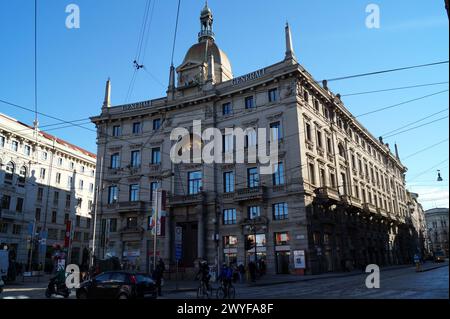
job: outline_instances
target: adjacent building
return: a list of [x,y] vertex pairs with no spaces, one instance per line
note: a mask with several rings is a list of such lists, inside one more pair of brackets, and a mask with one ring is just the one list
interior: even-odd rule
[[[98,257],[117,256],[125,263],[142,270],[150,269],[154,253],[173,266],[177,261],[183,269],[193,269],[199,259],[205,259],[213,265],[229,262],[247,264],[252,261],[264,261],[268,273],[304,273],[309,274],[338,271],[371,263],[387,265],[411,262],[417,247],[410,247],[413,226],[407,220],[410,214],[405,183],[406,168],[400,161],[396,147],[393,155],[389,145],[374,136],[347,110],[338,94],[332,93],[325,82],[319,84],[302,66],[293,49],[289,25],[285,27],[286,53],[280,61],[243,76],[234,76],[231,62],[215,41],[212,11],[206,6],[201,12],[198,42],[189,48],[179,68],[170,67],[168,95],[157,99],[122,105],[111,105],[111,84],[108,80],[101,114],[92,118],[97,128],[98,155],[97,160],[99,187],[97,249]],[[278,146],[277,170],[273,175],[261,174],[262,163],[207,162],[174,163],[169,155],[175,142],[169,138],[175,128],[186,128],[191,136],[181,150],[190,150],[204,144],[192,121],[201,119],[202,129],[217,128],[223,133],[217,139],[227,160],[241,151],[247,160],[262,144]],[[155,253],[151,225],[153,191],[159,187],[168,192],[161,233],[157,240]],[[233,135],[227,134],[226,128],[243,128],[246,133],[245,141],[240,147]],[[263,128],[267,133],[264,141],[259,140],[260,134],[253,131]]]
[[449,257],[449,208],[435,208],[425,211],[426,224],[428,229],[428,233],[432,251],[434,253],[440,251],[444,253],[446,257]]
[[[10,257],[17,262],[29,266],[31,255],[33,265],[41,263],[46,265],[47,270],[51,270],[53,253],[60,248],[66,247],[70,263],[85,264],[89,262],[89,242],[92,227],[91,214],[94,199],[96,155],[43,131],[34,128],[0,113],[0,196],[1,200],[0,227],[0,248],[10,250]],[[70,241],[66,240],[66,230],[70,230]],[[66,228],[69,221],[71,228]]]
[[412,232],[413,230],[411,246],[412,245],[417,248],[417,252],[419,252],[424,258],[430,254],[431,250],[429,246],[429,239],[425,217],[425,213],[422,206],[419,201],[419,194],[407,191],[408,196],[409,200],[408,204],[410,213],[408,218],[408,222],[413,225]]

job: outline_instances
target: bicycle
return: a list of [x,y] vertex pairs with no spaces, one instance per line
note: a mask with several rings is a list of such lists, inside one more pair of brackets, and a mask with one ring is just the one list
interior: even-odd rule
[[216,295],[217,299],[235,299],[235,289],[231,282],[225,287],[224,283],[222,281],[221,284],[217,291]]
[[210,299],[212,295],[212,287],[206,284],[206,282],[202,281],[201,280],[199,286],[197,289],[197,299]]

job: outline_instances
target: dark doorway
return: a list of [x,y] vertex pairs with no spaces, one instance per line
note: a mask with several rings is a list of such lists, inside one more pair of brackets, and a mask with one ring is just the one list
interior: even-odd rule
[[289,266],[290,252],[276,252],[276,266],[277,274],[289,274]]
[[187,222],[185,223],[177,223],[177,227],[182,227],[182,256],[181,260],[180,265],[184,267],[193,267],[195,261],[198,257],[197,242],[198,244],[198,227],[197,222]]

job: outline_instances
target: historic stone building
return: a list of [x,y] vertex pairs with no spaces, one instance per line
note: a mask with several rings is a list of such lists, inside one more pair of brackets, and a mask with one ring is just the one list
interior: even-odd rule
[[422,206],[419,201],[419,194],[406,191],[409,199],[408,204],[410,213],[407,219],[408,223],[413,226],[412,231],[412,245],[417,248],[417,251],[425,258],[430,254],[431,250],[429,246],[429,239],[425,216],[425,213]]
[[[105,99],[100,115],[92,118],[98,129],[98,160],[100,188],[98,215],[98,256],[114,255],[144,270],[150,267],[153,254],[153,238],[148,227],[151,214],[151,190],[160,187],[168,193],[163,235],[157,240],[157,254],[173,265],[176,258],[176,226],[182,229],[182,253],[180,265],[187,268],[194,267],[196,259],[205,258],[212,264],[225,261],[247,264],[256,257],[265,261],[268,273],[315,273],[342,270],[347,267],[371,263],[383,265],[410,262],[415,249],[408,247],[412,229],[405,219],[409,214],[405,182],[405,168],[397,155],[392,154],[388,145],[371,135],[345,107],[339,96],[332,93],[325,82],[321,85],[302,67],[294,53],[289,25],[285,27],[286,49],[284,58],[279,62],[243,76],[234,77],[230,60],[216,43],[211,10],[205,7],[201,13],[201,28],[197,43],[189,49],[182,64],[177,68],[171,67],[167,97],[132,104],[112,106],[110,100],[111,82],[107,82]],[[183,127],[191,131],[192,141],[196,141],[193,120],[201,120],[203,129],[214,127],[223,131],[222,143],[226,158],[233,151],[234,139],[225,134],[225,128],[264,128],[268,131],[266,143],[277,140],[279,149],[278,171],[272,175],[260,175],[258,164],[216,163],[172,163],[169,154],[175,142],[169,139],[174,128]],[[243,147],[234,147],[248,156],[261,144],[250,130]]]
[[446,257],[449,257],[449,208],[436,208],[425,211],[426,224],[427,224],[429,240],[430,240],[432,252],[443,251]]
[[[95,171],[96,158],[94,154],[47,133],[29,126],[0,113],[0,195],[1,201],[0,212],[0,249],[8,249],[12,259],[27,266],[30,264],[30,255],[34,256],[31,261],[34,265],[41,263],[51,270],[52,256],[57,246],[65,247],[66,222],[70,220],[72,240],[69,244],[69,261],[78,264],[89,262],[89,241],[91,234],[91,211],[94,199]],[[33,236],[33,244],[29,243]]]

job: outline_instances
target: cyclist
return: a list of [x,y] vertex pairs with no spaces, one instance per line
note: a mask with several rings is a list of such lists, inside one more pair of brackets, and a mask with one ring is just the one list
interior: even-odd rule
[[230,267],[225,263],[223,263],[219,278],[220,279],[225,292],[225,298],[228,294],[229,290],[229,288],[231,285],[232,280],[233,272],[232,268]]
[[208,290],[209,288],[209,282],[210,278],[209,269],[208,263],[204,260],[200,262],[199,266],[199,270],[196,276],[196,279],[200,278],[201,283],[203,283]]

